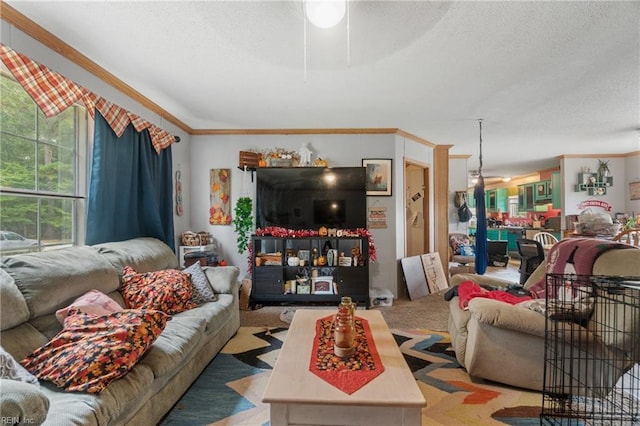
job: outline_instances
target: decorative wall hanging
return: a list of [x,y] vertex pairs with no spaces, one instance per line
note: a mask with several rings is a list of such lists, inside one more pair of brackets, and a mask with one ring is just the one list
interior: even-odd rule
[[640,200],[640,181],[638,182],[633,182],[629,183],[630,191],[630,199],[633,200]]
[[366,168],[366,188],[368,196],[392,196],[392,159],[362,159],[362,166]]
[[230,169],[210,169],[210,206],[209,223],[213,225],[227,225],[231,224],[232,219],[230,214],[231,210],[230,201],[230,184],[231,174]]
[[374,206],[368,208],[368,228],[381,229],[387,229],[387,218],[386,207],[380,206]]
[[586,200],[580,203],[578,206],[579,209],[584,209],[592,207],[598,207],[608,212],[612,211],[613,207],[613,206],[605,201],[603,201],[595,199],[590,199],[592,200]]
[[176,212],[177,216],[182,216],[184,212],[183,204],[182,199],[182,189],[181,176],[181,172],[179,169],[175,174],[175,186],[176,208]]

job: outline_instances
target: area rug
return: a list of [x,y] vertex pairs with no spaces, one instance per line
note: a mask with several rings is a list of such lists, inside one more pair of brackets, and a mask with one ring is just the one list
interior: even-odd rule
[[[511,425],[524,426],[540,424],[539,416],[542,397],[540,393],[504,386],[491,382],[471,381],[465,370],[458,364],[450,345],[450,339],[448,333],[414,329],[408,330],[391,330],[427,401],[427,406],[422,411],[422,425]],[[261,401],[269,376],[287,332],[287,328],[241,327],[237,334],[210,363],[201,375],[162,421],[161,425],[269,426],[269,406]],[[501,368],[498,361],[495,368]]]

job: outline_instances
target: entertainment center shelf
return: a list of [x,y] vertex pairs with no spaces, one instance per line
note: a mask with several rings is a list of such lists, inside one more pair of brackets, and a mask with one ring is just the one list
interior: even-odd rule
[[298,237],[254,236],[252,238],[252,282],[251,305],[262,304],[291,304],[338,303],[343,296],[349,296],[360,306],[369,307],[368,237],[330,237],[326,236]]

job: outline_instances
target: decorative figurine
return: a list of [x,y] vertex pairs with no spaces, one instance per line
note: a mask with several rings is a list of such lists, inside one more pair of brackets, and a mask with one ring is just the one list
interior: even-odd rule
[[299,150],[299,154],[300,158],[299,162],[300,166],[310,166],[311,164],[311,159],[313,152],[311,151],[306,143],[304,143]]

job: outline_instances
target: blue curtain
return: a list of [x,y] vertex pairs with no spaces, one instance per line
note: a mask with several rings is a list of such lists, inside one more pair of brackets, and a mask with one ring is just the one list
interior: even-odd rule
[[171,147],[166,148],[158,154],[152,146],[148,131],[137,132],[130,123],[123,134],[119,139],[101,114],[96,110],[95,119],[93,159],[88,197],[86,245],[115,241],[122,241],[139,237],[154,237],[162,240],[174,250],[174,232],[172,198],[172,160]]

